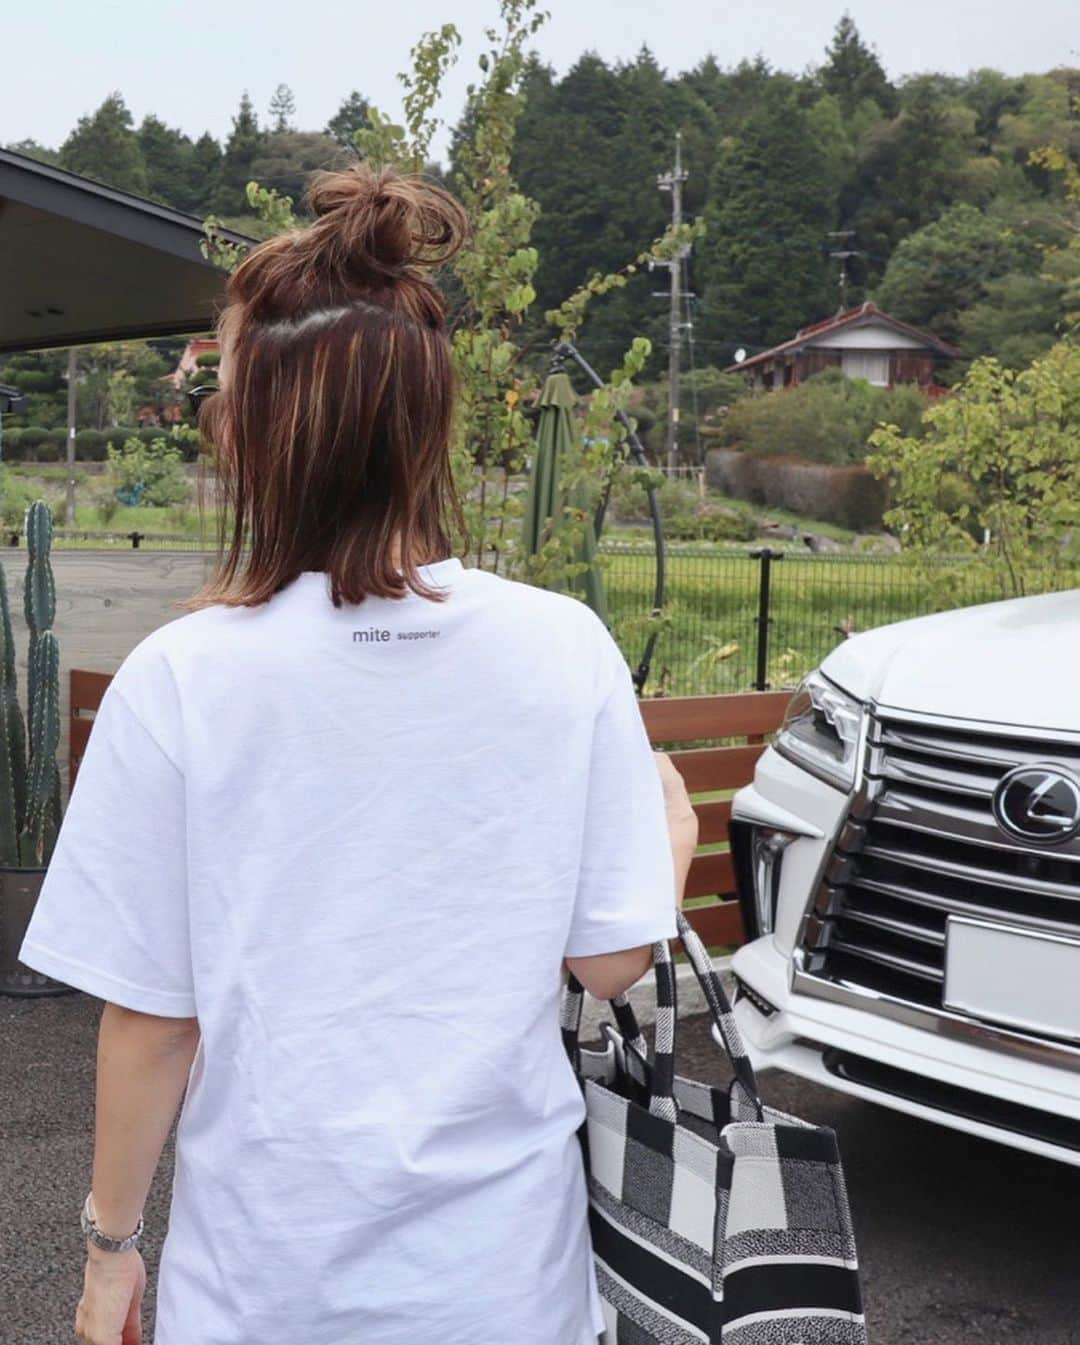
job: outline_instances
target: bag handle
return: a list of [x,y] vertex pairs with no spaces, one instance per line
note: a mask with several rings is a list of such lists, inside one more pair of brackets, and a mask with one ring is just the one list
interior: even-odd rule
[[[765,1114],[754,1071],[737,1026],[726,991],[701,940],[681,909],[676,910],[678,934],[703,992],[735,1076],[735,1085],[759,1121]],[[677,1003],[675,968],[667,939],[652,944],[657,996],[654,1057],[650,1091],[649,1111],[668,1120],[677,1121],[678,1109],[674,1093]],[[584,989],[571,972],[563,990],[560,1018],[563,1040],[575,1072],[580,1072],[579,1035]],[[627,996],[623,994],[610,1001],[622,1034],[647,1059],[644,1040]]]

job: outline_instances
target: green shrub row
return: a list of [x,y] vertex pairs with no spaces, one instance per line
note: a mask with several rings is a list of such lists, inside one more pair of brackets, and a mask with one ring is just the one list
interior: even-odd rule
[[734,402],[721,421],[718,437],[721,443],[756,455],[792,457],[811,462],[840,466],[862,462],[867,454],[869,436],[881,422],[897,424],[905,436],[921,437],[921,417],[928,404],[927,397],[911,384],[888,389],[875,387],[862,380],[850,379],[837,369],[828,369],[797,386],[778,392],[764,391]]
[[[63,427],[48,429],[30,426],[4,429],[2,440],[2,457],[9,461],[59,462],[66,458],[67,429]],[[147,445],[160,438],[172,439],[168,428],[159,427],[115,427],[107,430],[85,429],[77,430],[75,438],[75,456],[77,461],[103,462],[107,460],[109,444],[119,447],[133,437]],[[181,445],[185,460],[192,461],[197,455],[195,444],[185,444]]]

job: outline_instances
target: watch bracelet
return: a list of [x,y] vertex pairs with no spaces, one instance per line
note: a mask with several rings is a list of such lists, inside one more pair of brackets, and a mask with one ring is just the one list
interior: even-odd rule
[[89,1193],[83,1206],[80,1218],[81,1229],[88,1240],[101,1249],[112,1252],[121,1252],[136,1246],[144,1228],[144,1220],[141,1213],[136,1228],[132,1233],[122,1238],[114,1238],[103,1233],[89,1213],[91,1197]]

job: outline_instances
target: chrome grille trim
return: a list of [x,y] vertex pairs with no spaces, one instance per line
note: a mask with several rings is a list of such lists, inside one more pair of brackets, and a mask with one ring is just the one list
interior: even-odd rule
[[[912,852],[898,847],[869,844],[863,847],[862,853],[865,858],[880,859],[901,866],[977,884],[1014,890],[1019,880],[1015,875],[997,872],[989,868],[971,865],[924,854],[913,856]],[[1080,888],[1041,879],[1023,878],[1023,885],[1027,891],[1067,901],[1080,901]]]
[[[963,902],[949,899],[936,894],[884,883],[862,877],[855,891],[865,888],[886,897],[894,897],[908,904],[930,907],[948,914],[966,915],[975,919],[1001,920],[1002,914],[1001,909],[972,902]],[[1035,930],[1054,933],[1072,933],[1076,927],[1066,922],[1028,915],[1025,922]]]
[[994,819],[990,803],[999,778],[1016,766],[1037,763],[1064,767],[1080,775],[1080,735],[931,718],[870,705],[861,778],[803,922],[794,959],[793,989],[836,1001],[858,1003],[860,1007],[957,1035],[957,1023],[968,1023],[971,1034],[1041,1047],[1021,1054],[1068,1053],[1068,1068],[1077,1068],[1080,1054],[1060,1041],[980,1021],[943,1008],[945,921],[951,913],[1080,939],[1080,836],[1058,847],[1006,836]]

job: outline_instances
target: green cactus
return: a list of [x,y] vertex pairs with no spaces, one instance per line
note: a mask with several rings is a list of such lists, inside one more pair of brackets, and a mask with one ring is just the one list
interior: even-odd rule
[[60,735],[59,692],[59,648],[52,626],[55,613],[55,587],[50,561],[52,515],[45,501],[37,500],[27,512],[26,535],[30,556],[24,586],[25,617],[30,634],[28,662],[28,712],[25,724],[18,700],[15,653],[5,572],[0,567],[0,864],[17,867],[42,866],[49,863],[61,819],[60,775],[57,759]]
[[18,701],[15,644],[12,632],[6,574],[0,567],[0,865],[19,866],[19,837],[25,812],[26,756],[26,741],[23,714]]

